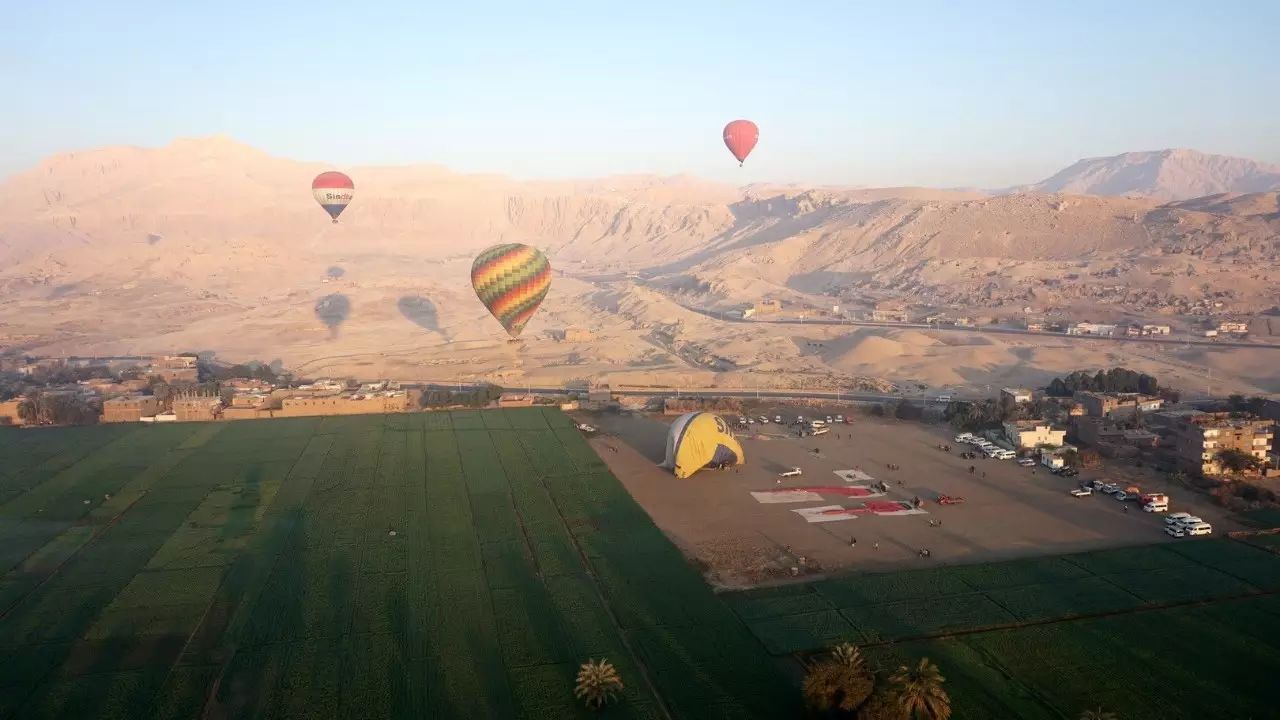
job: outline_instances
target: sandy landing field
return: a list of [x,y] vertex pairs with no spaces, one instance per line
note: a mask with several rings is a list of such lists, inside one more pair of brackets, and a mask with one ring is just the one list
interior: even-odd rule
[[[703,471],[683,481],[656,466],[661,459],[668,418],[629,414],[593,416],[590,420],[604,431],[591,444],[661,528],[689,555],[706,566],[707,579],[723,587],[740,587],[789,578],[803,555],[802,576],[849,570],[883,570],[935,564],[967,563],[1177,540],[1164,534],[1161,516],[1146,513],[1102,495],[1076,499],[1067,493],[1078,481],[1098,477],[1139,484],[1143,489],[1169,492],[1172,511],[1191,511],[1212,523],[1217,534],[1242,528],[1223,511],[1202,497],[1131,468],[1104,467],[1072,479],[1056,477],[1041,467],[1034,473],[1009,461],[960,459],[957,446],[948,454],[936,448],[952,436],[947,427],[860,418],[854,424],[817,438],[786,437],[778,426],[764,426],[771,439],[741,437],[748,463],[737,471]],[[808,524],[794,509],[830,505],[858,505],[859,499],[825,496],[821,502],[761,505],[749,492],[789,487],[846,485],[833,471],[857,468],[891,485],[886,501],[922,497],[927,514],[906,516],[864,516],[833,522]],[[805,475],[776,484],[779,471],[799,466]],[[942,506],[935,501],[939,494],[966,497],[965,504]],[[930,560],[917,556],[921,547],[931,550]],[[901,470],[887,471],[886,463],[899,465]],[[979,471],[972,476],[966,471],[972,463]]]

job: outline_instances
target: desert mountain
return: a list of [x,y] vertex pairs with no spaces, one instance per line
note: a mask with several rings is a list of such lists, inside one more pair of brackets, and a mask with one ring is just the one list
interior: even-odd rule
[[[811,188],[761,184],[738,188],[688,177],[618,176],[586,181],[524,182],[496,175],[467,175],[428,165],[342,168],[356,180],[356,199],[335,226],[310,197],[309,180],[328,166],[278,158],[222,137],[179,141],[160,149],[110,148],[58,155],[0,185],[0,344],[60,353],[206,348],[234,358],[280,359],[307,372],[343,372],[433,379],[461,374],[557,380],[629,373],[649,381],[666,373],[716,371],[718,381],[758,382],[763,372],[778,386],[822,385],[910,366],[914,378],[958,382],[957,368],[972,366],[975,378],[1009,366],[1031,383],[1057,365],[1073,370],[1076,353],[1020,355],[1012,348],[926,342],[918,337],[881,337],[871,330],[821,352],[786,328],[728,326],[690,309],[731,310],[771,295],[795,308],[865,310],[874,300],[895,299],[957,315],[1010,316],[1029,306],[1066,317],[1134,320],[1213,311],[1255,313],[1279,304],[1280,219],[1276,192],[1220,195],[1167,204],[1154,199],[1042,193],[1008,194],[917,188]],[[471,257],[490,244],[515,241],[544,247],[558,272],[553,291],[524,337],[545,339],[571,324],[590,328],[597,342],[506,345],[468,285]],[[920,355],[905,366],[886,347]]]
[[1187,149],[1167,149],[1158,151],[1124,153],[1116,156],[1084,159],[1036,184],[1014,188],[1009,192],[1066,193],[1108,196],[1137,196],[1166,201],[1187,199],[1224,193],[1254,193],[1280,190],[1280,166],[1241,158],[1209,154]]

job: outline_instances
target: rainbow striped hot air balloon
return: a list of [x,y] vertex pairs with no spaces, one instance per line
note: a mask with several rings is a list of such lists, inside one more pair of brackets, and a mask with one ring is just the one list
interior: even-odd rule
[[536,248],[524,244],[510,243],[490,247],[478,255],[473,264],[471,275],[473,287],[480,300],[513,338],[518,336],[539,307],[549,290],[551,282],[551,267],[545,255]]
[[334,223],[354,197],[354,186],[352,180],[346,175],[340,172],[328,171],[319,175],[313,180],[312,187],[314,198],[331,217]]

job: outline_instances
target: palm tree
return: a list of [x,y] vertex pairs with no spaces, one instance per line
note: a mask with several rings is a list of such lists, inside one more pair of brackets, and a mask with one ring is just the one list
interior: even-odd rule
[[905,720],[905,716],[892,689],[887,687],[882,687],[877,689],[859,709],[857,715],[857,720]]
[[589,709],[596,710],[616,698],[617,694],[624,686],[614,666],[606,658],[597,662],[592,659],[580,666],[574,693]]
[[890,678],[899,706],[906,717],[912,720],[948,720],[951,714],[950,699],[943,686],[945,679],[941,674],[936,665],[923,657],[915,667],[903,666]]
[[852,712],[864,703],[871,694],[874,686],[874,678],[867,669],[858,648],[847,642],[834,647],[830,656],[814,664],[810,667],[803,684],[803,693],[806,704],[815,709],[824,712],[836,709]]
[[1095,710],[1083,710],[1079,717],[1079,720],[1118,720],[1117,716],[1113,713],[1105,711],[1100,707]]

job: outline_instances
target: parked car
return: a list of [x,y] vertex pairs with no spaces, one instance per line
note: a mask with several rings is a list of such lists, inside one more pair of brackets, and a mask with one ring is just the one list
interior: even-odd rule
[[766,416],[761,415],[758,419],[761,424],[768,424],[770,419]]
[[1174,525],[1166,526],[1165,531],[1170,536],[1177,538],[1185,537],[1186,533],[1180,526]]
[[773,420],[774,422],[775,423],[780,425],[783,424],[783,417],[780,415],[776,415]]
[[1088,488],[1077,488],[1070,491],[1070,494],[1075,497],[1086,497],[1092,495],[1092,490]]
[[845,420],[844,416],[842,415],[836,415],[834,419],[835,423],[839,424],[843,424]]
[[1212,527],[1209,523],[1203,522],[1192,524],[1184,524],[1182,527],[1183,531],[1189,536],[1195,536],[1208,535],[1212,534]]
[[1175,526],[1179,527],[1185,530],[1190,527],[1204,523],[1202,519],[1197,516],[1189,516],[1177,522]]
[[1164,520],[1165,524],[1170,526],[1180,524],[1185,520],[1192,517],[1189,513],[1183,512],[1179,512],[1177,513],[1173,513],[1165,517]]
[[1027,467],[1032,467],[1036,464],[1034,460],[1030,458],[1021,458],[1017,461],[1020,466]]

